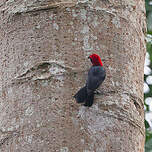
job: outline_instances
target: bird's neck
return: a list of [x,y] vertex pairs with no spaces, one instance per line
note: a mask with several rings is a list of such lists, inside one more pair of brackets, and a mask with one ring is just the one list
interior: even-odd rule
[[98,63],[93,64],[93,66],[101,66],[102,67],[103,66],[102,62],[98,62]]

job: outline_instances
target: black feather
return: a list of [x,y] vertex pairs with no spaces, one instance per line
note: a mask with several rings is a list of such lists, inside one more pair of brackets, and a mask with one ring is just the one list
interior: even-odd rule
[[85,101],[84,107],[85,106],[91,107],[93,105],[94,97],[94,93],[92,91],[92,93],[88,95]]
[[87,83],[86,81],[86,86],[82,88],[75,94],[74,98],[75,98],[77,103],[84,103],[84,107],[85,106],[91,107],[93,103],[94,99],[94,91],[101,85],[105,78],[106,74],[105,69],[101,66],[92,66],[89,71],[88,74]]
[[87,90],[86,86],[82,88],[75,94],[74,98],[75,98],[77,103],[81,103],[85,102],[85,101],[87,97]]

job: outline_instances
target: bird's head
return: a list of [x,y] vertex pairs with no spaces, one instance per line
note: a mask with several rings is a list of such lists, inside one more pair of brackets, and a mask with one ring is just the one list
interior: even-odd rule
[[88,57],[91,61],[94,67],[95,66],[103,66],[102,62],[99,55],[95,54],[93,54]]

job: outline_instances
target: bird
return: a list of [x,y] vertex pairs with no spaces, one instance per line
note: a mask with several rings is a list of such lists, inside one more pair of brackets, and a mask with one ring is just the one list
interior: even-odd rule
[[102,84],[105,79],[106,75],[106,71],[103,66],[103,64],[99,55],[95,54],[93,54],[88,57],[90,60],[92,64],[91,68],[89,69],[87,78],[85,86],[80,89],[74,96],[75,99],[77,103],[84,103],[84,106],[89,107],[91,107],[93,105],[94,99],[94,95],[97,88]]

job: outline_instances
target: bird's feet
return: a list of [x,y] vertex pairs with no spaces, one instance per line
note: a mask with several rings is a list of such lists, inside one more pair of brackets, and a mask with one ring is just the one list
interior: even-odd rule
[[105,93],[103,91],[96,89],[94,92],[94,94],[99,95],[103,95]]

